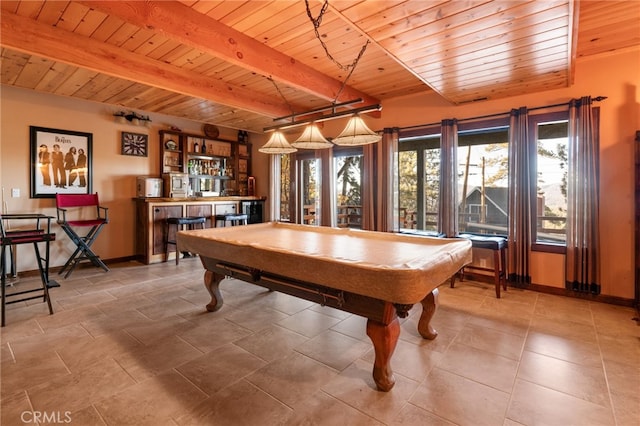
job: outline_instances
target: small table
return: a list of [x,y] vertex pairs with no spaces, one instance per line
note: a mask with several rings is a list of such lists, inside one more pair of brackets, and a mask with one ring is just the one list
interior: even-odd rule
[[400,332],[399,317],[406,317],[415,303],[422,303],[423,311],[417,327],[419,332],[425,339],[434,339],[438,334],[429,324],[436,308],[438,291],[437,287],[472,260],[471,242],[463,239],[446,239],[342,228],[334,228],[271,222],[244,226],[241,233],[233,228],[215,228],[179,232],[177,236],[178,249],[198,254],[205,268],[204,283],[212,298],[206,309],[215,312],[223,306],[223,300],[219,288],[220,282],[228,276],[368,318],[367,334],[372,341],[375,352],[373,378],[379,390],[388,391],[396,384],[390,363]]
[[[0,258],[1,294],[2,301],[1,316],[1,326],[5,327],[5,310],[6,304],[16,303],[41,297],[47,302],[50,314],[54,314],[50,299],[48,289],[59,285],[54,281],[50,281],[48,277],[49,263],[50,242],[55,240],[55,233],[52,233],[50,228],[53,217],[42,214],[27,213],[25,214],[0,214],[0,239],[1,251]],[[14,292],[10,294],[6,294],[6,250],[14,251],[16,246],[23,244],[33,244],[42,284],[42,288],[31,289]],[[6,230],[4,224],[5,220],[20,221],[35,221],[35,228],[11,230]],[[13,297],[42,291],[42,296],[38,295],[7,301],[7,297]],[[38,244],[44,242],[45,244],[44,258],[41,254]],[[43,224],[46,220],[46,229]]]

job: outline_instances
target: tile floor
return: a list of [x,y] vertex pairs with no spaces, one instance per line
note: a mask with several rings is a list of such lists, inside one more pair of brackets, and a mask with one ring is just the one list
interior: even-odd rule
[[[1,332],[1,421],[3,425],[42,424],[105,425],[553,425],[640,425],[640,328],[633,320],[633,309],[511,289],[498,301],[490,284],[465,281],[452,289],[442,285],[434,324],[440,335],[433,341],[423,340],[415,330],[421,307],[417,305],[403,322],[400,339],[392,360],[397,382],[392,392],[377,392],[371,377],[373,353],[362,318],[230,279],[220,285],[226,304],[216,314],[204,311],[209,298],[202,284],[202,268],[198,258],[147,266],[132,262],[113,265],[109,273],[92,268],[80,269],[51,292],[56,314],[49,316],[43,302],[10,305],[6,325]],[[17,286],[25,287],[36,278],[19,278]]]

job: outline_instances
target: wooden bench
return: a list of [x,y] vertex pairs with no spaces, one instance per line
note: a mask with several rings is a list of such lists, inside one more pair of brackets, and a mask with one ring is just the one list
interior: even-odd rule
[[[494,254],[493,259],[493,268],[489,268],[478,266],[472,264],[464,267],[459,271],[461,282],[463,278],[465,269],[473,269],[487,271],[493,271],[495,287],[496,297],[500,298],[501,283],[504,290],[507,291],[506,270],[506,257],[507,241],[505,237],[495,236],[488,236],[469,234],[460,234],[458,237],[470,240],[473,248],[485,249],[492,250]],[[451,279],[450,286],[454,288],[456,274]]]

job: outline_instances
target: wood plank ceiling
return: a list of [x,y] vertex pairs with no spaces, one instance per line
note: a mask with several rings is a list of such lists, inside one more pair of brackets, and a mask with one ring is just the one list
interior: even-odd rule
[[[124,109],[145,113],[155,112],[227,127],[260,132],[279,117],[358,98],[364,101],[354,107],[379,103],[397,96],[434,91],[455,105],[571,86],[576,58],[640,45],[640,1],[510,0],[331,0],[317,32],[327,49],[318,41],[303,0],[167,1],[1,1],[1,80],[2,84],[108,104],[114,112]],[[325,4],[320,0],[308,0],[312,17],[317,17]],[[349,78],[349,67],[368,40],[369,44]]]

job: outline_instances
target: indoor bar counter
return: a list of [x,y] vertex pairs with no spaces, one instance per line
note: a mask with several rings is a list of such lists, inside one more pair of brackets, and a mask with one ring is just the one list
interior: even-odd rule
[[[215,226],[215,215],[221,215],[247,213],[250,223],[259,223],[264,221],[263,215],[265,198],[253,196],[215,196],[213,197],[191,197],[177,198],[161,197],[135,198],[136,208],[136,253],[139,260],[146,264],[161,262],[165,261],[166,219],[172,217],[205,217],[205,228],[211,228]],[[170,258],[174,257],[172,252]]]

